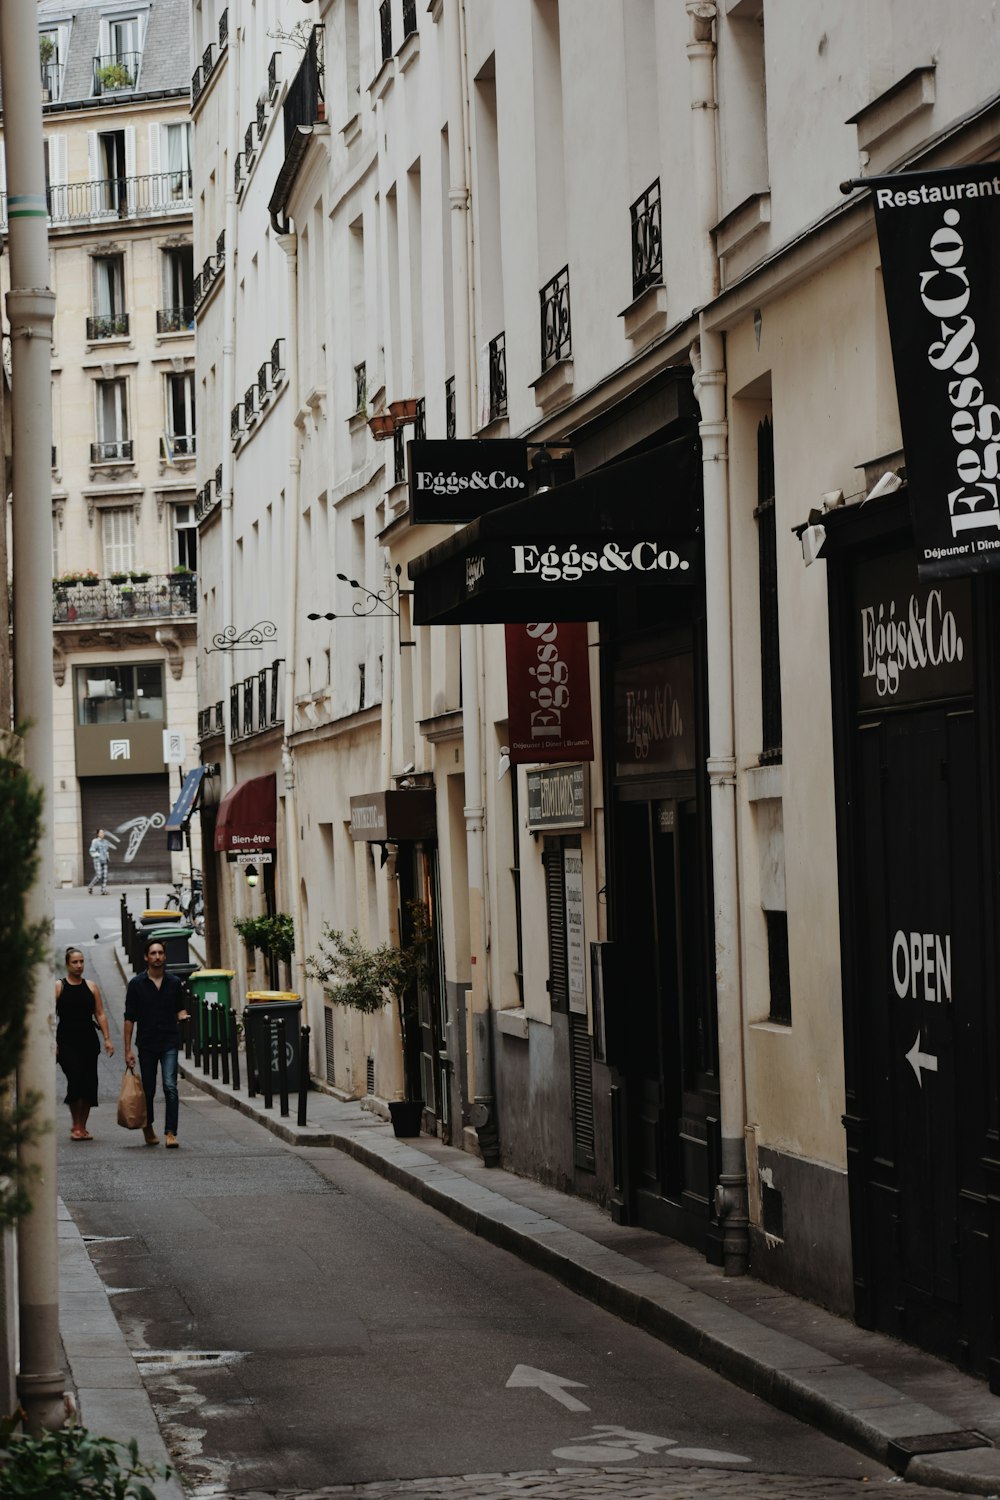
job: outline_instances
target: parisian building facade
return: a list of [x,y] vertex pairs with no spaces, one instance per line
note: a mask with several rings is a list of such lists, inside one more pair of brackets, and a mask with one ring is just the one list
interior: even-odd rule
[[[1000,1037],[996,1021],[995,588],[990,573],[986,501],[962,499],[952,510],[986,537],[975,568],[933,582],[912,519],[920,476],[904,412],[908,366],[889,334],[889,263],[876,230],[877,188],[975,166],[970,182],[998,155],[993,22],[970,12],[944,26],[938,6],[849,0],[803,8],[797,0],[316,0],[192,8],[200,811],[212,962],[233,964],[243,993],[261,982],[232,922],[259,911],[285,912],[295,924],[291,963],[268,976],[302,1000],[314,1084],[361,1098],[378,1111],[417,1092],[424,1129],[500,1165],[600,1202],[620,1222],[643,1223],[697,1247],[732,1275],[747,1271],[962,1363],[1000,1386]],[[987,382],[971,360],[962,283],[930,285],[962,260],[959,222],[985,187],[929,228],[923,315],[938,314],[921,356],[958,411],[962,481],[989,483],[995,432]],[[408,939],[414,901],[431,915],[430,971],[405,1057],[393,1011],[361,1016],[331,1002],[307,965],[328,925],[371,944]],[[957,204],[914,186],[915,208]]]
[[91,878],[88,848],[99,826],[108,833],[114,881],[169,881],[174,867],[162,832],[181,769],[197,762],[195,457],[197,448],[193,309],[191,128],[185,51],[191,23],[186,5],[162,0],[129,8],[86,1],[72,10],[44,1],[37,7],[50,251],[50,283],[57,296],[53,340],[52,546],[55,728],[54,822],[57,884],[69,886]]

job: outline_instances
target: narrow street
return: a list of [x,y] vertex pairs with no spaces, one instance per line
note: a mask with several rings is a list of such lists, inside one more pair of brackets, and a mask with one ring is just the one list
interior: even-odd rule
[[118,897],[90,898],[83,892],[57,898],[56,946],[79,942],[107,1000],[116,1057],[101,1062],[101,1105],[91,1116],[92,1143],[74,1143],[60,1113],[60,1192],[89,1247],[152,1401],[168,1448],[192,1496],[384,1496],[414,1492],[410,1480],[439,1480],[428,1492],[466,1500],[524,1494],[538,1496],[850,1496],[891,1481],[888,1471],[769,1407],[448,1221],[336,1150],[290,1148],[252,1121],[181,1082],[180,1151],[151,1150],[115,1124],[124,988],[113,959]]

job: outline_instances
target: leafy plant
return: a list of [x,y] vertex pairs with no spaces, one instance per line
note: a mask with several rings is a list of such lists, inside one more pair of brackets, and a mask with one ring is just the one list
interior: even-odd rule
[[180,576],[192,576],[193,570],[187,566],[182,564],[176,564],[173,569],[173,574],[175,577]]
[[115,61],[104,65],[98,69],[98,78],[103,87],[110,89],[131,87],[133,82],[132,76],[125,64],[119,61]]
[[288,913],[277,913],[271,916],[264,915],[234,919],[234,927],[249,948],[256,949],[285,963],[290,963],[295,945],[294,920]]
[[55,43],[53,37],[48,34],[42,33],[39,37],[39,46],[40,62],[44,66],[52,62],[55,55]]
[[129,575],[132,582],[147,582],[150,576],[149,572],[141,569],[131,569]]
[[53,580],[55,586],[71,586],[82,581],[84,574],[80,571],[72,570],[64,573]]
[[47,1127],[36,1123],[37,1095],[23,1095],[15,1101],[13,1089],[5,1086],[15,1073],[24,1051],[37,967],[49,958],[47,922],[27,922],[24,901],[37,876],[44,796],[20,762],[18,733],[0,735],[0,844],[7,856],[0,866],[0,968],[9,982],[0,1005],[0,1177],[9,1183],[0,1196],[0,1226],[9,1225],[30,1208],[28,1189],[31,1174],[19,1161],[20,1147],[36,1138]]
[[356,929],[348,934],[325,923],[317,952],[305,958],[306,973],[321,983],[325,996],[333,1002],[369,1014],[377,1013],[391,1000],[396,1005],[403,1050],[405,1093],[410,1100],[419,1097],[419,1035],[418,990],[431,976],[429,949],[432,932],[429,910],[422,901],[407,902],[408,941],[400,945],[385,943],[372,948],[362,941]]
[[122,571],[116,571],[108,575],[110,582],[118,585],[123,584],[129,579],[129,573]]
[[108,1438],[94,1436],[85,1427],[74,1425],[36,1436],[18,1436],[10,1440],[0,1472],[0,1497],[43,1497],[47,1500],[155,1500],[154,1492],[143,1480],[170,1477],[170,1468],[147,1465],[139,1459],[137,1441],[132,1438],[126,1446]]

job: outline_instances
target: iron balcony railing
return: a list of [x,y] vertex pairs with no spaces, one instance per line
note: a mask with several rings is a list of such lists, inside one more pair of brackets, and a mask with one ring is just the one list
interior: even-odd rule
[[243,166],[243,153],[237,153],[234,163],[234,190],[238,196],[241,188],[244,175]]
[[191,82],[191,109],[197,103],[202,91],[202,82],[200,64],[193,72]]
[[446,435],[447,440],[454,440],[457,434],[457,416],[455,378],[453,375],[446,380],[445,389]]
[[403,30],[403,38],[407,38],[417,30],[416,0],[403,0],[402,12]]
[[300,127],[312,127],[322,115],[319,106],[324,97],[323,25],[315,25],[312,30],[303,59],[289,87],[283,105],[284,144],[286,157]]
[[114,462],[131,462],[133,458],[133,443],[131,439],[120,439],[111,441],[104,440],[95,442],[90,444],[91,464]]
[[223,466],[221,463],[217,465],[215,473],[215,483],[217,498],[221,498],[223,481]]
[[366,362],[362,362],[354,367],[355,385],[355,411],[360,412],[366,408],[367,400],[367,385]]
[[270,358],[271,370],[271,381],[272,387],[276,386],[284,374],[284,366],[280,347],[286,342],[283,338],[277,338],[272,345]]
[[248,426],[256,414],[256,395],[257,389],[256,384],[252,384],[246,388],[243,399],[244,421]]
[[61,97],[64,66],[56,59],[41,63],[41,85],[43,93],[43,102],[57,102]]
[[507,385],[505,347],[505,333],[501,332],[489,344],[489,418],[491,422],[507,415]]
[[662,251],[660,201],[660,183],[658,179],[630,206],[633,298],[637,298],[650,287],[662,282]]
[[215,66],[214,49],[214,45],[210,42],[204,50],[201,63],[203,86],[207,85]]
[[281,683],[283,659],[279,658],[230,688],[230,738],[236,740],[273,728],[280,723]]
[[543,373],[560,361],[570,357],[572,351],[570,305],[569,270],[567,266],[540,289],[541,337],[541,368]]
[[413,435],[416,440],[421,441],[426,440],[426,400],[423,396],[416,400],[416,411],[414,421],[414,430]]
[[86,338],[90,342],[114,338],[128,337],[130,329],[130,317],[128,313],[109,314],[88,316],[86,320]]
[[270,361],[266,360],[258,367],[257,384],[257,391],[258,405],[263,409],[269,390]]
[[246,168],[248,174],[256,154],[255,129],[254,122],[247,126],[244,135],[244,150],[243,155]]
[[220,51],[228,42],[229,22],[227,6],[220,15],[218,34]]
[[236,439],[239,435],[243,428],[242,405],[238,403],[231,409],[231,424],[230,426],[231,438]]
[[194,330],[194,308],[193,304],[189,306],[175,307],[157,310],[157,333],[174,333]]
[[137,84],[141,60],[141,53],[137,52],[95,56],[93,60],[93,95],[97,97],[133,89]]
[[221,501],[221,486],[215,485],[213,493],[213,482],[210,478],[196,496],[195,505],[195,518],[198,523],[213,512]]
[[273,52],[268,67],[268,99],[273,103],[276,97],[280,81],[278,72],[280,56],[278,52]]
[[[189,169],[174,171],[63,184],[53,184],[48,187],[46,197],[50,224],[54,226],[70,224],[134,219],[190,211],[193,205],[192,175]],[[7,196],[5,192],[0,198],[0,229],[7,230]]]
[[224,711],[224,701],[221,700],[206,708],[198,711],[198,740],[205,740],[223,734],[225,726]]
[[391,7],[390,0],[381,0],[379,8],[379,20],[381,44],[381,57],[383,63],[392,57]]
[[87,583],[53,583],[53,623],[68,624],[175,616],[191,616],[197,613],[197,578],[194,573],[145,575],[136,573],[91,581]]
[[222,230],[217,238],[216,247],[216,272],[221,271],[225,262],[225,230]]
[[184,432],[176,434],[171,433],[168,438],[173,457],[191,457],[195,455],[197,450],[197,434]]
[[258,141],[262,140],[266,131],[267,115],[266,116],[267,104],[267,98],[264,94],[257,99],[256,112],[256,125]]
[[404,483],[406,479],[405,434],[403,427],[396,427],[393,433],[393,454],[394,484]]

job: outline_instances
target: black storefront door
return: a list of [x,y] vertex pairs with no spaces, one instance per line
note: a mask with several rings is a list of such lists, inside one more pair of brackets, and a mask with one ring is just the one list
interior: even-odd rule
[[621,995],[629,1011],[620,1070],[626,1080],[628,1159],[633,1214],[637,1222],[706,1249],[711,1197],[718,1174],[718,1089],[714,1051],[714,1017],[708,1013],[709,988],[703,981],[700,907],[702,886],[695,798],[656,797],[646,801],[621,800],[616,808],[620,911]]
[[959,1189],[957,1144],[959,1033],[976,1022],[976,938],[982,919],[976,848],[979,828],[968,806],[976,784],[974,715],[969,711],[928,710],[901,713],[866,725],[858,735],[860,805],[857,812],[865,837],[860,955],[862,983],[870,996],[871,1049],[867,1084],[873,1109],[869,1188],[875,1258],[879,1268],[879,1324],[907,1328],[924,1344],[948,1350],[959,1299]]
[[996,1004],[996,810],[993,793],[996,733],[992,642],[996,636],[996,589],[968,578],[921,584],[917,576],[904,499],[869,516],[844,514],[828,527],[845,1038],[846,1126],[857,1321],[895,1334],[982,1373],[1000,1390],[1000,1168],[998,1097],[1000,1066]]

